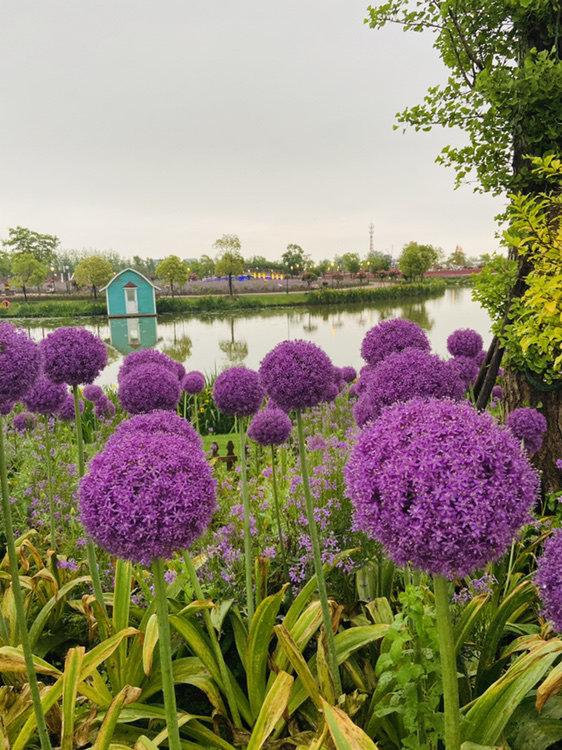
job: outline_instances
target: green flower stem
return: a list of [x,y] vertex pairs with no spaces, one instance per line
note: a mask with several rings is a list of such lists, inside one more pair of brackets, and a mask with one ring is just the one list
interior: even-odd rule
[[433,578],[436,610],[436,620],[439,638],[444,698],[445,732],[445,750],[460,750],[460,730],[458,684],[454,639],[449,604],[448,581],[442,576],[436,574]]
[[[410,628],[415,630],[413,638],[414,662],[418,665],[423,666],[422,647],[420,636],[413,620],[410,617]],[[418,741],[421,746],[425,745],[427,738],[424,713],[420,713],[418,720]],[[419,678],[416,683],[416,693],[419,705],[424,704],[424,685]],[[413,585],[419,590],[421,586],[421,573],[418,568],[413,570]]]
[[166,583],[164,577],[164,565],[162,559],[156,558],[152,563],[152,569],[155,593],[158,627],[158,634],[162,685],[168,735],[168,746],[170,750],[181,750],[181,746],[173,677],[171,646],[168,606],[166,594]]
[[197,432],[199,433],[199,411],[198,396],[199,395],[195,394],[193,395],[194,403],[193,407],[194,411],[194,425]]
[[[92,541],[88,539],[86,545],[89,568],[94,591],[94,595],[103,613],[107,616],[108,614],[103,595],[96,553],[94,545]],[[75,417],[77,448],[77,461],[78,477],[82,478],[85,473],[84,448],[83,444],[82,425],[81,416],[79,406],[78,389],[77,385],[73,385],[73,391],[75,410]]]
[[[236,727],[241,728],[242,724],[238,708],[229,675],[218,640],[215,628],[213,626],[209,612],[206,608],[203,612],[204,622],[213,648],[223,682],[225,692],[230,709],[233,721]],[[195,567],[188,551],[185,551],[183,556],[190,579],[196,598],[201,601],[205,599],[199,581]]]
[[328,655],[328,662],[331,671],[337,698],[343,693],[336,654],[335,642],[324,574],[319,540],[310,490],[301,412],[297,410],[297,420],[302,483],[305,499],[307,516],[314,557],[314,566],[318,584],[318,591],[321,605],[323,622],[326,636]]
[[289,581],[289,576],[282,531],[280,508],[279,507],[276,467],[275,446],[271,445],[272,459],[272,470],[273,490],[274,504],[277,522],[280,548],[283,569],[284,581],[288,583]]
[[20,585],[19,574],[12,520],[7,475],[3,430],[3,420],[0,415],[0,478],[2,501],[2,507],[13,594],[20,636],[32,702],[36,720],[39,738],[42,750],[52,750],[44,714],[41,705],[41,700],[37,678],[33,662],[33,657],[27,627],[23,595]]
[[50,544],[52,549],[56,551],[55,513],[54,504],[54,497],[52,481],[51,444],[49,426],[48,422],[49,420],[48,416],[44,416],[44,438],[46,457],[48,492],[49,507],[50,527]]
[[246,470],[246,456],[245,447],[246,443],[245,428],[245,417],[237,417],[238,428],[239,432],[239,456],[241,469],[242,491],[244,514],[244,538],[246,593],[248,617],[248,622],[251,623],[253,618],[254,612],[253,587],[252,580],[252,563],[253,565],[250,524],[250,510]]

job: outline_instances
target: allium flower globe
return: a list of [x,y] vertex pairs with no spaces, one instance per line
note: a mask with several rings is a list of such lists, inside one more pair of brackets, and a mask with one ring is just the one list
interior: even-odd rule
[[42,340],[40,346],[43,359],[43,366],[46,377],[58,384],[65,383],[69,385],[91,384],[107,364],[107,351],[104,342],[86,329],[74,327],[62,327],[48,334],[46,338]]
[[357,373],[355,369],[351,366],[344,366],[341,370],[343,380],[347,383],[352,383],[357,377]]
[[5,400],[7,401],[0,401],[0,415],[5,416],[7,416],[12,410],[14,406],[14,402],[9,400]]
[[84,387],[82,394],[85,399],[93,403],[97,402],[105,396],[103,389],[99,386],[91,384]]
[[548,426],[546,418],[540,412],[535,409],[527,407],[514,409],[508,416],[506,420],[506,426],[519,441],[523,440],[525,448],[530,454],[534,454],[541,448],[544,435]]
[[118,392],[118,399],[122,408],[130,414],[145,413],[156,409],[175,410],[180,399],[181,391],[179,380],[173,371],[157,364],[147,364],[138,366],[131,370],[127,377],[121,379]]
[[175,552],[189,547],[202,533],[210,522],[215,506],[216,490],[210,467],[202,451],[178,435],[138,431],[109,442],[104,450],[89,462],[87,473],[80,482],[79,497],[81,519],[86,531],[96,543],[117,557],[149,565],[155,558],[171,558]]
[[183,366],[161,351],[150,349],[141,349],[128,354],[124,359],[117,376],[118,384],[125,380],[137,367],[148,365],[158,365],[174,373],[177,379],[181,380],[185,373]]
[[0,402],[6,404],[19,400],[34,384],[40,372],[40,351],[38,345],[28,337],[23,330],[16,328],[7,322],[0,322]]
[[555,630],[562,632],[562,529],[555,529],[545,542],[543,553],[537,563],[536,584],[539,590],[539,596],[542,603],[545,616],[553,623]]
[[364,337],[361,348],[361,356],[370,365],[376,365],[391,354],[413,347],[426,351],[430,351],[430,343],[424,331],[417,323],[401,318],[381,322],[369,330]]
[[[73,395],[69,393],[67,393],[63,401],[56,414],[56,416],[65,421],[70,421],[75,419],[75,407]],[[80,414],[84,412],[84,403],[82,399],[78,400]]]
[[120,423],[109,441],[119,440],[124,436],[140,432],[153,434],[158,433],[169,435],[175,435],[200,448],[202,447],[202,439],[198,433],[187,420],[170,411],[156,410],[146,414],[139,414]]
[[477,331],[467,328],[465,329],[459,329],[453,332],[447,339],[447,349],[451,355],[476,358],[482,350],[483,341],[482,337]]
[[203,374],[198,371],[190,371],[184,375],[181,384],[182,390],[189,394],[194,395],[201,393],[205,387],[205,379]]
[[464,576],[498,558],[506,551],[520,528],[528,521],[539,490],[538,476],[517,441],[487,413],[480,413],[466,402],[415,399],[389,407],[366,429],[360,433],[346,468],[346,480],[349,495],[355,506],[355,526],[381,543],[392,560],[400,567],[411,561],[415,568],[445,576]]
[[333,367],[330,359],[326,353],[313,343],[302,340],[283,341],[266,355],[260,365],[259,373],[266,392],[283,411],[300,410],[317,405],[326,399],[333,382]]
[[259,374],[255,371],[244,367],[233,367],[219,374],[213,385],[213,398],[218,409],[223,414],[241,417],[251,416],[257,413],[263,401],[265,394],[261,383]]
[[30,412],[22,412],[14,416],[13,423],[14,429],[19,432],[24,432],[33,430],[37,424],[37,420],[34,414]]
[[288,416],[283,410],[276,408],[269,408],[259,412],[254,416],[248,428],[248,437],[263,446],[278,445],[285,443],[291,433],[292,425]]
[[369,420],[376,418],[383,408],[399,401],[406,401],[413,398],[442,398],[461,399],[464,393],[464,385],[454,370],[438,356],[416,348],[410,348],[388,356],[374,368],[367,381],[366,388],[354,410],[355,422],[361,427]]
[[97,418],[102,419],[110,419],[115,416],[116,410],[114,403],[106,396],[104,395],[94,403],[94,413]]
[[467,387],[476,380],[479,370],[479,366],[474,358],[463,356],[456,356],[446,362],[450,367],[455,370],[458,376],[464,384]]
[[68,395],[65,384],[56,384],[44,376],[40,376],[33,387],[26,394],[23,400],[27,409],[42,415],[55,414],[60,408]]

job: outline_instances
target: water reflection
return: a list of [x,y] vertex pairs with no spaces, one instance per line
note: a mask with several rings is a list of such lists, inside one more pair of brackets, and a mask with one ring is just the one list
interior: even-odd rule
[[[129,318],[109,318],[109,342],[113,348],[123,355],[126,355],[138,349],[151,348],[157,344],[157,325],[155,317]],[[105,338],[100,333],[101,326],[97,324],[95,333],[101,338]]]
[[[449,289],[441,298],[381,305],[376,307],[296,308],[281,311],[273,309],[235,315],[231,313],[209,314],[195,317],[160,315],[157,324],[154,318],[138,319],[138,338],[142,346],[154,346],[182,362],[189,370],[194,369],[209,373],[240,364],[255,368],[271,348],[284,339],[304,338],[321,346],[338,366],[351,365],[358,369],[364,364],[360,355],[361,342],[367,330],[383,319],[405,317],[419,323],[427,332],[434,352],[447,357],[446,339],[456,328],[471,327],[480,332],[486,346],[491,339],[488,316],[471,298],[471,289]],[[115,384],[122,356],[134,349],[137,343],[124,319],[113,319],[111,328],[107,320],[64,320],[23,321],[24,328],[38,341],[59,325],[80,325],[87,328],[111,345],[110,351],[113,360],[97,382]],[[121,322],[120,331],[114,330],[114,324]]]

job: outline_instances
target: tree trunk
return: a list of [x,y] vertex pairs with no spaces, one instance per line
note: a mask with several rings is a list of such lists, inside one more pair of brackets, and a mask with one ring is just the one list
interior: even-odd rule
[[229,274],[229,292],[230,296],[233,296],[232,276],[232,274]]
[[22,286],[24,297],[25,302],[27,303],[28,301],[27,297],[25,284],[22,285]]
[[506,370],[504,374],[504,383],[503,396],[506,415],[515,409],[525,406],[535,408],[543,414],[547,421],[548,427],[541,449],[532,457],[532,463],[541,473],[542,484],[545,491],[558,490],[562,489],[562,472],[556,467],[556,461],[562,459],[562,387],[549,391],[542,391],[531,384],[524,373],[516,371]]
[[96,286],[92,284],[94,296],[95,301],[97,298],[97,293]]
[[173,280],[171,280],[170,283],[171,295],[173,299],[174,293],[173,284]]

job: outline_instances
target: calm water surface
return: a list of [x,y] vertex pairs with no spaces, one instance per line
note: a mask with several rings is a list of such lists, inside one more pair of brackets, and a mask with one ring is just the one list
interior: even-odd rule
[[[426,331],[435,353],[447,358],[446,339],[455,329],[469,327],[477,330],[483,337],[485,347],[491,342],[490,321],[486,312],[472,300],[470,288],[447,289],[442,297],[423,301],[361,307],[270,310],[236,315],[176,316],[160,315],[157,321],[111,321],[76,319],[71,324],[84,326],[109,344],[110,362],[98,379],[99,384],[116,384],[118,370],[125,354],[135,349],[151,345],[183,362],[188,370],[194,369],[209,373],[240,364],[256,369],[265,354],[284,339],[304,339],[312,341],[324,349],[336,366],[352,365],[358,369],[364,364],[359,352],[365,332],[382,320],[403,316],[419,323]],[[27,320],[20,324],[38,341],[59,325],[60,321],[50,319],[29,325]]]

